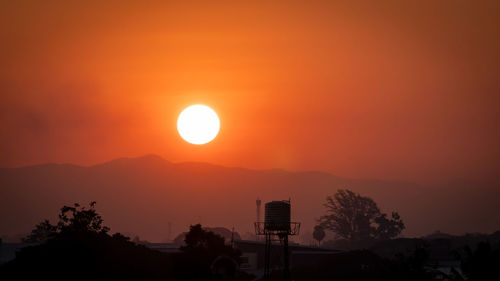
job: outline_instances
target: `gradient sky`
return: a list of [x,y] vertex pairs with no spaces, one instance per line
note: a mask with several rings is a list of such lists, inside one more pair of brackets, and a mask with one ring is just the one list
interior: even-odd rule
[[[52,162],[66,162],[88,165],[120,157],[156,153],[171,161],[202,161],[230,166],[328,171],[341,176],[408,180],[423,183],[435,183],[457,178],[496,180],[500,171],[500,1],[262,1],[180,1],[176,3],[140,1],[16,1],[0,2],[0,166],[9,167]],[[213,142],[203,146],[194,146],[183,141],[176,131],[176,118],[184,107],[201,102],[217,111],[221,120],[221,132]]]

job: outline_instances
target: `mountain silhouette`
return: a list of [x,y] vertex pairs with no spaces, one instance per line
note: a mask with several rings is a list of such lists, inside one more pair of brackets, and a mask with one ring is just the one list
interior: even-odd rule
[[291,198],[293,220],[302,222],[302,233],[312,232],[316,219],[324,213],[323,204],[327,195],[334,194],[338,188],[346,188],[373,198],[384,212],[399,211],[407,226],[404,236],[419,236],[439,230],[450,233],[481,232],[491,232],[500,228],[500,207],[497,203],[500,193],[497,187],[483,183],[459,181],[442,186],[426,186],[405,182],[368,179],[354,179],[342,178],[328,173],[315,171],[295,172],[280,170],[256,170],[221,166],[205,163],[172,163],[154,154],[136,158],[121,158],[97,165],[86,167],[69,164],[48,164],[17,168],[0,168],[0,211],[3,215],[0,224],[0,235],[12,235],[28,233],[36,223],[47,217],[54,221],[60,207],[78,202],[85,204],[91,201],[97,201],[97,208],[113,232],[138,235],[143,239],[154,241],[165,241],[168,236],[172,239],[178,234],[187,230],[190,224],[200,223],[204,226],[220,226],[232,228],[242,234],[253,231],[253,223],[256,219],[255,199],[259,196],[264,202]]

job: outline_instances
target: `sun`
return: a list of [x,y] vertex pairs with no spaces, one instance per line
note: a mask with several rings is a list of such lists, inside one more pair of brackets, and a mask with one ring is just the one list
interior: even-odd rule
[[179,116],[177,122],[177,128],[180,135],[184,140],[192,144],[200,145],[205,144],[213,140],[218,134],[220,127],[220,121],[216,112],[209,107],[201,104],[192,105],[184,109]]

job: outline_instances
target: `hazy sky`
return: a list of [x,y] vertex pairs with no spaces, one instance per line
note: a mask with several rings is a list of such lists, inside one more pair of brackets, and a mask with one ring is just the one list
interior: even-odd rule
[[[17,1],[0,2],[0,166],[7,167],[53,162],[68,162],[87,165],[120,157],[156,153],[172,161],[202,161],[231,166],[327,171],[343,176],[409,180],[424,183],[443,181],[453,178],[496,179],[500,171],[500,1],[495,1],[226,1],[179,1],[175,3],[140,1]],[[221,133],[211,144],[196,146],[183,142],[176,130],[176,118],[184,107],[201,102],[217,111],[221,120]]]

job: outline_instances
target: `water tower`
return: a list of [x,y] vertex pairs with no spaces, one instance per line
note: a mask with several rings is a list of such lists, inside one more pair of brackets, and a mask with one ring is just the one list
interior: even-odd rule
[[265,204],[265,215],[264,222],[259,221],[255,222],[255,230],[256,234],[265,236],[265,253],[264,276],[265,281],[270,279],[270,260],[271,246],[273,241],[279,241],[283,248],[283,272],[285,281],[290,281],[289,257],[288,236],[291,235],[298,235],[300,228],[300,223],[296,222],[291,222],[291,207],[290,200],[286,201],[272,201]]

